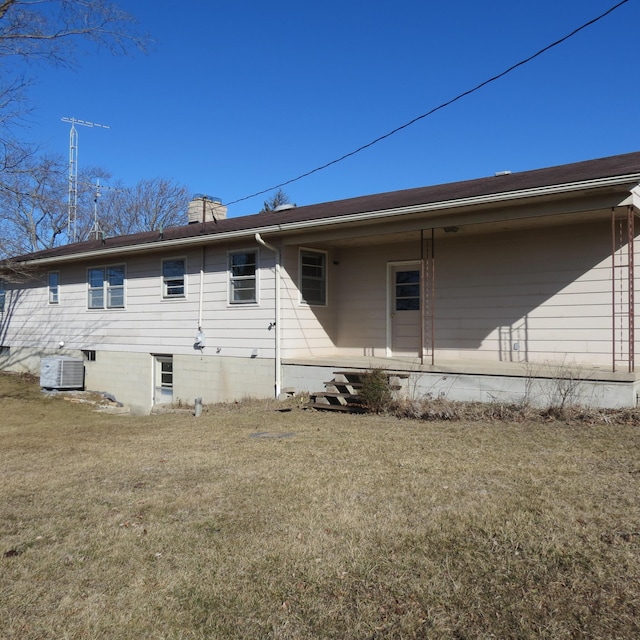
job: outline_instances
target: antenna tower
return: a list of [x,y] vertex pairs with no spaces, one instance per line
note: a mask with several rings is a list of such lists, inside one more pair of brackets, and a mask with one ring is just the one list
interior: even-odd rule
[[77,119],[63,117],[62,121],[71,123],[70,134],[69,161],[68,196],[68,222],[67,233],[68,241],[73,242],[77,241],[77,201],[78,179],[78,134],[76,125],[109,129],[109,126]]

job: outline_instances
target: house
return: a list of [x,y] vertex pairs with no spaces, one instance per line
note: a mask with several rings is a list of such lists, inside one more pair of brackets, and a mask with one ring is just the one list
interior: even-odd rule
[[557,398],[607,407],[636,406],[639,382],[635,373],[635,218],[640,208],[640,156],[639,152],[518,173],[503,172],[484,178],[297,207],[282,207],[274,212],[227,219],[222,204],[209,211],[205,198],[195,203],[185,226],[72,244],[19,257],[7,263],[0,298],[0,369],[38,372],[42,356],[65,355],[85,358],[86,388],[108,391],[140,412],[148,412],[154,404],[202,399],[205,403],[279,395],[283,390],[318,391],[338,371],[380,367],[406,375],[405,392],[421,396],[474,400],[553,402]]

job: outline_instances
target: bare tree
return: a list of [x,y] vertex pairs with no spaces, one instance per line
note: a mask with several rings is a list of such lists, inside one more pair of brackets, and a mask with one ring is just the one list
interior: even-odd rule
[[[5,175],[0,194],[0,256],[17,255],[54,247],[67,241],[68,221],[68,169],[66,161],[60,156],[33,156],[23,160],[19,171]],[[101,168],[80,171],[78,187],[78,224],[81,238],[86,237],[92,225],[92,209],[95,177],[110,178],[110,174]]]
[[67,210],[62,198],[65,193],[64,163],[57,157],[43,157],[36,160],[29,158],[22,162],[20,171],[9,173],[5,178],[3,187],[0,191],[0,223],[1,253],[6,256],[35,251],[55,246],[58,236],[65,230]]
[[145,50],[149,41],[148,36],[138,33],[136,19],[113,3],[103,0],[0,0],[0,57],[32,61],[36,60],[60,66],[74,66],[75,49],[79,42],[91,42],[116,54],[126,54],[136,49]]
[[134,187],[122,187],[106,191],[101,199],[99,220],[102,230],[109,235],[122,235],[152,230],[185,224],[190,194],[186,187],[163,178],[141,180]]
[[107,0],[0,0],[0,190],[5,189],[7,179],[16,174],[29,170],[30,159],[36,150],[24,140],[20,127],[30,110],[27,91],[33,80],[26,72],[33,73],[33,63],[63,67],[75,67],[77,48],[84,43],[118,54],[127,54],[137,50],[144,51],[150,39],[139,31],[134,17]]
[[[29,158],[20,171],[6,178],[4,188],[0,189],[0,258],[19,255],[57,246],[67,241],[68,210],[68,178],[66,161],[60,156]],[[113,181],[109,171],[99,167],[81,169],[78,181],[77,206],[77,232],[79,241],[89,239],[97,219],[99,230],[109,236],[140,232],[184,224],[190,196],[186,188],[167,179],[159,178],[141,181],[131,188]]]

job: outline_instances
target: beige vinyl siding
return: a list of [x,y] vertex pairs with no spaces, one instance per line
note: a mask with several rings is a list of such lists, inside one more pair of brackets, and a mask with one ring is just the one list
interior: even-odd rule
[[542,361],[570,359],[577,362],[606,363],[610,361],[611,335],[611,295],[610,228],[605,224],[584,224],[543,230],[455,238],[442,240],[436,249],[436,356],[482,359]]
[[[19,295],[19,303],[8,324],[7,341],[14,346],[32,346],[36,343],[44,348],[54,348],[63,340],[67,349],[87,349],[155,353],[194,354],[193,345],[198,323],[201,253],[199,249],[182,254],[186,259],[186,298],[162,299],[161,252],[115,261],[126,266],[125,309],[87,309],[87,267],[96,265],[65,265],[60,268],[60,305],[48,305],[46,280],[23,286],[12,295]],[[259,251],[260,302],[256,305],[228,305],[228,279],[226,250],[206,248],[202,325],[207,338],[207,347],[204,354],[249,357],[257,350],[260,357],[274,357],[274,332],[267,329],[274,318],[274,257],[266,252]]]
[[16,347],[34,347],[46,349],[58,349],[60,341],[67,342],[70,335],[86,331],[82,318],[74,302],[75,295],[72,289],[74,286],[63,270],[60,276],[60,288],[64,287],[65,296],[58,305],[48,305],[48,287],[44,278],[27,283],[15,284],[7,292],[7,303],[2,321],[3,343]]
[[[299,280],[299,249],[295,246],[284,247],[282,254],[283,267],[281,288],[282,304],[282,325],[283,357],[331,356],[336,353],[335,340],[335,328],[339,312],[338,291],[338,266],[333,264],[333,256],[330,250],[327,256],[327,304],[323,306],[315,306],[301,303],[298,286]],[[321,247],[317,250],[327,250]]]
[[126,264],[125,308],[121,310],[89,311],[84,314],[86,322],[95,324],[98,330],[89,337],[94,339],[88,348],[112,350],[129,350],[135,352],[190,352],[196,330],[198,312],[199,256],[197,252],[186,253],[186,271],[185,278],[187,298],[164,300],[162,294],[161,260],[165,255],[157,254],[127,259]]
[[[612,331],[611,260],[611,231],[608,222],[602,222],[524,231],[447,236],[436,239],[436,283],[435,306],[436,359],[457,359],[503,361],[529,361],[567,360],[604,365],[610,364]],[[419,242],[354,248],[341,253],[339,294],[338,353],[347,356],[385,356],[387,343],[387,264],[420,258]]]
[[339,292],[340,321],[337,333],[340,353],[347,356],[387,357],[387,263],[420,260],[420,243],[405,243],[359,247],[342,252],[340,263],[341,274]]
[[256,250],[257,254],[256,284],[257,290],[257,303],[229,304],[228,251],[211,250],[212,274],[210,286],[205,289],[204,315],[203,328],[207,336],[207,344],[220,355],[246,357],[256,353],[258,357],[273,357],[275,350],[275,332],[269,329],[269,324],[275,320],[275,255],[270,251],[244,243],[236,247],[231,247],[230,251]]
[[[611,289],[611,228],[606,221],[523,231],[449,234],[436,239],[435,360],[544,361],[567,359],[599,365],[611,364],[612,316]],[[111,264],[103,262],[79,265],[67,264],[60,266],[60,305],[48,305],[46,274],[29,285],[7,286],[7,310],[2,318],[5,346],[53,349],[63,340],[67,349],[198,355],[192,347],[198,326],[201,248],[179,253],[186,259],[186,298],[162,300],[161,260],[178,254],[157,252],[112,262],[126,265],[126,300],[124,309],[87,310],[87,267]],[[281,314],[282,358],[333,356],[385,357],[387,353],[387,265],[421,258],[418,240],[407,242],[327,249],[327,306],[302,305],[298,291],[299,248],[291,244],[282,250]],[[246,243],[231,247],[206,247],[202,324],[208,342],[202,357],[273,358],[276,333],[271,325],[275,320],[275,253],[258,246],[258,304],[229,305],[228,250],[250,248]]]

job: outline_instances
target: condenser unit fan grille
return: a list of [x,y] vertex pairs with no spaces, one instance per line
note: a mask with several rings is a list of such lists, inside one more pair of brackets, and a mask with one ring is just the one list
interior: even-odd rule
[[82,389],[84,386],[84,365],[83,360],[65,356],[50,356],[41,359],[40,380],[40,386],[47,389]]

